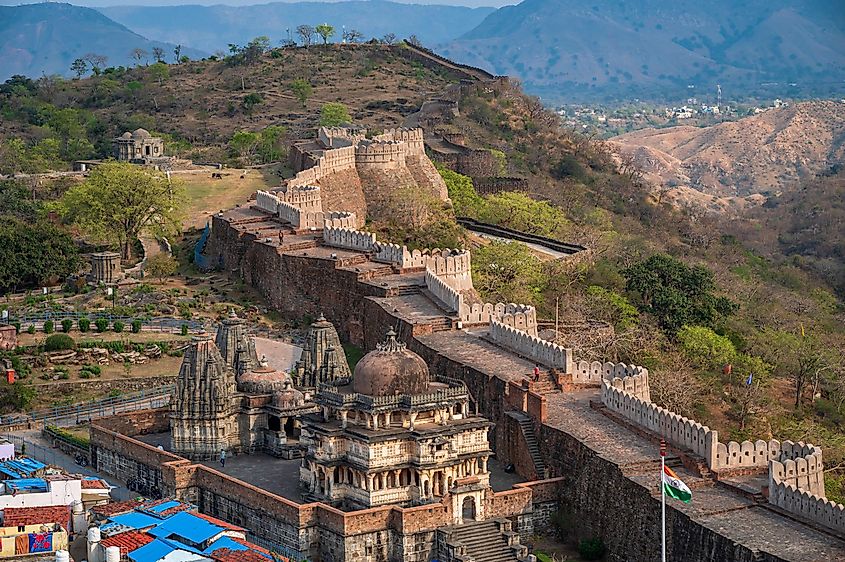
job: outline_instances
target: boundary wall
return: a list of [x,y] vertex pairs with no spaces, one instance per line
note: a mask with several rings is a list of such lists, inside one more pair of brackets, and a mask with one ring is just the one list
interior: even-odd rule
[[460,292],[451,286],[444,280],[437,276],[432,270],[427,268],[425,272],[425,281],[427,289],[448,308],[450,312],[457,313],[464,307],[463,296]]
[[460,312],[461,321],[467,324],[488,324],[494,319],[504,324],[525,332],[532,336],[537,336],[538,328],[536,310],[533,306],[513,303],[478,303],[470,305],[465,305]]
[[538,363],[553,368],[564,369],[566,373],[571,373],[574,367],[573,365],[572,350],[530,334],[522,329],[504,323],[496,319],[491,318],[489,336],[491,340],[497,344],[509,349],[520,355]]
[[346,228],[323,227],[323,240],[325,244],[329,246],[364,252],[372,252],[376,244],[376,235],[372,233]]
[[[581,360],[577,364],[573,376],[573,383],[600,385],[603,381],[617,378],[624,381],[622,389],[635,394],[643,400],[650,401],[648,382],[648,370],[643,367],[621,363],[603,362],[596,361],[590,362]],[[631,386],[631,382],[624,379],[639,377],[638,382]]]

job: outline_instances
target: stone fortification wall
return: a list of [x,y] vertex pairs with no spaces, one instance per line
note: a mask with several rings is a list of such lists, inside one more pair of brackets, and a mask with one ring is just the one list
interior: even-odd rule
[[280,201],[278,207],[278,216],[284,221],[289,223],[297,229],[320,229],[324,228],[325,222],[325,216],[323,212],[312,212],[303,210],[287,202]]
[[318,142],[323,146],[327,148],[335,148],[351,146],[358,141],[366,138],[366,133],[365,129],[358,127],[320,127],[318,130]]
[[429,292],[445,305],[450,312],[457,313],[463,308],[463,295],[458,291],[452,287],[445,281],[437,276],[432,270],[427,268],[425,272],[425,280],[426,286]]
[[287,186],[284,189],[274,192],[280,201],[288,203],[303,210],[308,211],[321,212],[323,209],[320,187],[311,185],[303,185],[299,186]]
[[575,369],[571,350],[549,341],[545,340],[513,326],[508,325],[496,319],[491,319],[489,337],[493,342],[514,352],[521,356],[540,364],[553,368],[563,369],[567,373],[571,373]]
[[537,336],[537,321],[536,310],[533,306],[510,303],[477,303],[470,305],[465,305],[460,313],[461,320],[464,324],[471,325],[489,324],[493,320],[525,332],[533,336]]
[[[705,459],[709,469],[720,471],[759,469],[767,467],[770,461],[779,457],[781,447],[778,440],[764,440],[723,443],[719,441],[717,431],[642,399],[624,388],[624,378],[618,382],[614,379],[602,381],[602,401],[608,409],[622,416],[634,424],[663,437],[674,446],[689,450]],[[628,388],[634,389],[636,385],[632,382]]]
[[383,140],[365,140],[358,143],[355,149],[355,156],[356,166],[376,166],[387,169],[391,169],[405,166],[406,145],[403,141]]
[[397,128],[387,130],[382,134],[374,137],[374,140],[381,141],[391,141],[404,142],[406,149],[406,155],[423,156],[425,152],[424,143],[424,136],[423,129],[419,128]]
[[357,221],[355,213],[349,212],[329,212],[324,214],[324,228],[341,228],[355,230],[357,227]]
[[270,213],[278,216],[280,200],[275,194],[267,191],[259,190],[256,194],[256,206],[263,211]]
[[329,246],[364,252],[372,252],[376,244],[376,234],[345,228],[339,228],[329,227],[323,229],[323,243]]
[[473,185],[478,193],[482,195],[493,195],[505,191],[527,191],[529,186],[527,178],[517,177],[500,177],[483,177],[473,178]]
[[[621,389],[631,393],[646,401],[650,401],[648,377],[648,370],[643,367],[621,363],[602,362],[596,361],[591,362],[578,361],[573,377],[573,382],[581,384],[593,384],[600,385],[604,380],[613,381],[620,378]],[[611,384],[618,388],[617,384]]]

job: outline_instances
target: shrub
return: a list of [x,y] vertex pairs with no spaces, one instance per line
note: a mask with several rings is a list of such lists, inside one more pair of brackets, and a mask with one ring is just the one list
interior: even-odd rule
[[54,322],[51,320],[46,320],[43,325],[43,329],[44,333],[49,334],[53,333],[54,329]]
[[140,333],[142,327],[142,323],[141,320],[136,319],[131,322],[131,331],[134,333]]
[[32,334],[34,334],[36,331],[35,325],[33,324],[31,324],[27,329],[27,333]]
[[47,351],[68,350],[76,348],[75,342],[71,336],[63,333],[53,334],[46,338],[44,345],[44,350]]
[[123,331],[125,326],[124,322],[119,321],[115,321],[113,324],[113,330],[115,333],[119,333]]
[[15,328],[17,333],[19,334],[21,331],[21,323],[19,322],[14,322],[13,325]]
[[186,324],[182,324],[181,329],[181,335],[186,336],[188,335],[188,325]]
[[62,320],[61,324],[62,328],[62,331],[66,333],[70,332],[72,328],[73,322],[71,319],[67,318]]
[[84,365],[80,371],[80,377],[86,379],[93,377],[99,377],[101,373],[101,368],[96,365]]
[[78,319],[78,328],[80,332],[88,332],[90,328],[90,319],[83,317]]
[[98,332],[105,332],[108,328],[109,323],[107,319],[105,318],[99,318],[95,320],[95,325],[97,329]]
[[594,538],[592,539],[587,539],[580,541],[578,548],[579,554],[583,560],[593,561],[594,560],[599,560],[603,558],[606,550],[605,546],[601,538]]

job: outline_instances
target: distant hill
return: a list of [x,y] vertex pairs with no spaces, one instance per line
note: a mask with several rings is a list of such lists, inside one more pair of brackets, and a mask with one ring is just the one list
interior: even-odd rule
[[[73,60],[88,53],[94,53],[108,57],[108,65],[127,65],[133,63],[130,52],[137,47],[149,52],[155,47],[163,47],[168,57],[172,56],[174,44],[150,40],[126,28],[93,9],[58,3],[43,3],[9,7],[0,7],[0,81],[16,74],[37,77],[43,74],[68,74],[70,65]],[[203,55],[200,51],[184,49],[183,54],[195,57]]]
[[719,82],[727,92],[760,88],[763,83],[776,82],[788,91],[788,83],[798,83],[793,88],[816,91],[841,90],[845,73],[845,11],[840,0],[678,0],[670,3],[663,0],[526,0],[519,5],[503,7],[487,17],[479,26],[439,51],[463,63],[480,66],[495,73],[520,77],[528,89],[549,99],[592,99],[598,96],[631,98],[643,94],[686,96],[690,84],[710,94]]
[[800,103],[783,109],[773,109],[757,115],[704,128],[683,126],[660,129],[646,129],[615,137],[609,141],[620,153],[631,156],[652,182],[666,189],[673,189],[669,196],[687,200],[692,199],[712,205],[736,205],[744,201],[763,201],[761,196],[796,190],[800,182],[838,165],[845,166],[845,103],[830,101]]
[[415,34],[427,47],[452,40],[476,27],[485,17],[493,12],[494,8],[470,8],[454,6],[407,4],[374,0],[368,1],[274,3],[237,7],[220,5],[210,6],[191,5],[150,7],[146,6],[116,6],[99,9],[105,15],[151,38],[188,45],[208,51],[225,50],[229,43],[242,44],[257,36],[266,35],[277,45],[288,37],[288,30],[292,39],[297,40],[296,27],[302,24],[316,25],[327,22],[335,27],[337,34],[333,41],[340,41],[343,29],[361,31],[365,40],[391,33],[402,39]]

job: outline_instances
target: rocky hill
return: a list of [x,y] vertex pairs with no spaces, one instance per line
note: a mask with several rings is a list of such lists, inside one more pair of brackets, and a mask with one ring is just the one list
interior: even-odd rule
[[787,82],[804,91],[821,91],[845,77],[845,16],[839,2],[824,0],[761,0],[701,2],[685,0],[670,3],[660,0],[636,0],[621,2],[613,0],[526,0],[518,5],[501,8],[486,18],[478,27],[443,48],[445,55],[468,64],[480,66],[495,73],[521,77],[527,89],[550,100],[594,99],[599,96],[632,98],[640,95],[685,97],[688,84],[709,92],[718,84],[746,91],[760,88],[761,83],[774,82],[786,89]]
[[668,193],[669,197],[696,201],[715,208],[742,207],[743,203],[761,201],[766,196],[795,189],[801,180],[845,162],[845,104],[833,101],[803,102],[783,109],[775,109],[739,120],[702,128],[683,126],[660,129],[644,129],[609,139],[610,144],[624,156],[631,158],[645,173],[648,180]]
[[[174,45],[166,42],[152,41],[119,24],[93,9],[58,3],[43,3],[0,8],[0,81],[17,74],[33,77],[55,74],[69,74],[69,68],[73,60],[89,53],[107,56],[109,65],[130,65],[133,61],[130,52],[137,47],[150,53],[154,47],[161,47],[169,57],[173,51]],[[182,54],[194,57],[204,55],[199,51],[185,48]]]

